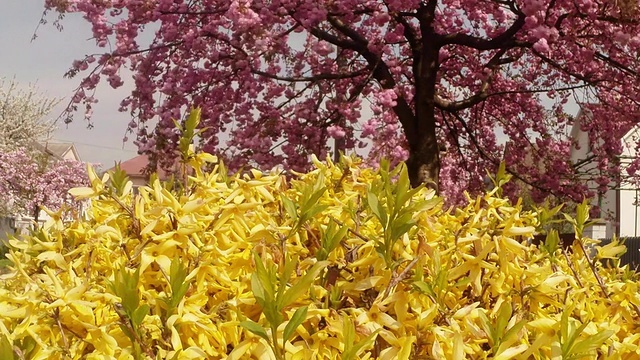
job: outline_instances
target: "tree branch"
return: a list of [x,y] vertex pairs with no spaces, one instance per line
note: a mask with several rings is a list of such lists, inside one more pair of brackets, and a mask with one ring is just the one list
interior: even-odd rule
[[[500,162],[487,154],[480,145],[468,126],[464,119],[457,113],[453,112],[452,114],[460,123],[469,137],[469,139],[476,149],[481,156],[487,160],[492,162],[497,165]],[[519,175],[518,172],[508,167],[505,169],[515,178],[530,186],[547,193],[557,197],[557,198],[561,199],[563,198],[552,190],[541,186]]]
[[[354,30],[350,28],[340,20],[334,17],[329,16],[328,20],[333,27],[351,40],[343,40],[322,30],[315,28],[309,30],[314,36],[321,35],[324,40],[331,42],[335,45],[342,47],[341,44],[346,43],[348,48],[357,52],[367,61],[372,71],[373,76],[383,89],[395,89],[396,83],[389,69],[379,56],[370,51],[368,47],[368,40]],[[406,133],[413,133],[415,128],[415,121],[413,121],[415,117],[413,110],[404,97],[400,96],[396,99],[396,106],[392,108],[396,114]]]
[[276,74],[272,74],[256,69],[252,68],[251,72],[258,75],[272,79],[277,80],[289,82],[310,82],[324,80],[347,79],[365,75],[369,72],[366,68],[355,72],[344,74],[320,74],[312,76],[304,77],[295,77],[281,76]]
[[451,102],[452,101],[445,100],[437,96],[435,98],[435,104],[440,109],[448,111],[459,111],[471,107],[480,102],[485,100],[489,96],[488,91],[498,67],[503,64],[513,61],[511,58],[501,58],[506,53],[508,49],[505,48],[498,51],[494,55],[487,63],[484,67],[491,70],[491,72],[483,81],[477,93],[463,100]]
[[518,47],[528,43],[516,40],[514,37],[518,31],[520,31],[524,25],[526,16],[520,12],[514,12],[517,16],[513,24],[501,34],[491,39],[485,39],[462,33],[458,33],[446,35],[441,35],[438,37],[441,45],[460,45],[480,50],[485,50],[500,49],[508,47]]

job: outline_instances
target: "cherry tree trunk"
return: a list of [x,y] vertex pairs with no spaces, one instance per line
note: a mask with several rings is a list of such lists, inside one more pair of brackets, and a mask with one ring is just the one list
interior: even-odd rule
[[415,144],[410,144],[410,155],[406,163],[409,176],[412,186],[416,187],[424,183],[429,188],[439,191],[439,173],[440,169],[439,148],[434,128],[433,133],[422,134]]
[[[413,70],[415,78],[414,114],[410,121],[402,121],[405,135],[408,142],[410,154],[406,162],[412,186],[418,186],[424,183],[429,188],[439,191],[439,176],[440,166],[438,138],[436,132],[436,120],[435,107],[436,88],[439,65],[439,46],[430,41],[435,35],[432,26],[423,26],[421,30],[425,39],[415,46]],[[420,11],[418,16],[423,16],[423,25],[432,23],[435,9],[433,3]]]

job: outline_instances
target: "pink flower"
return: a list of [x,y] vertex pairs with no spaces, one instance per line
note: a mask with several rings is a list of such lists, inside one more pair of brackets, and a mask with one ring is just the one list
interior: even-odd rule
[[330,137],[338,139],[341,138],[345,137],[346,133],[344,129],[342,127],[333,125],[328,127],[327,128],[327,132]]
[[[640,68],[636,55],[640,50],[640,24],[608,20],[616,11],[593,0],[558,1],[519,0],[511,7],[469,0],[438,1],[430,25],[440,36],[421,40],[421,19],[401,16],[418,13],[424,0],[391,0],[385,1],[345,0],[323,1],[260,0],[140,1],[46,0],[46,8],[80,14],[91,26],[91,36],[104,53],[75,61],[72,66],[84,76],[68,110],[85,110],[88,120],[92,115],[95,89],[101,81],[120,88],[123,67],[132,73],[134,88],[120,104],[120,110],[132,114],[137,143],[141,152],[158,155],[161,164],[172,164],[180,137],[172,119],[183,120],[190,106],[201,106],[203,115],[198,146],[230,160],[232,169],[247,165],[270,168],[276,165],[294,169],[309,169],[309,154],[326,155],[332,138],[343,138],[348,152],[357,150],[373,164],[383,156],[397,162],[409,157],[409,149],[418,150],[429,129],[436,128],[436,145],[443,148],[440,175],[442,193],[458,204],[464,200],[463,191],[481,191],[486,170],[493,171],[503,157],[512,171],[531,185],[531,196],[542,199],[552,193],[564,199],[578,199],[590,193],[568,161],[577,148],[568,136],[575,112],[568,107],[576,94],[583,94],[592,115],[581,130],[588,135],[598,173],[609,179],[638,170],[638,163],[618,169],[613,165],[622,153],[621,136],[640,124],[640,77],[634,75]],[[346,128],[326,125],[340,115]],[[518,186],[511,186],[511,194],[518,194]],[[589,91],[574,90],[588,84]],[[604,55],[613,61],[602,61]]]
[[545,54],[549,52],[550,50],[550,48],[545,38],[540,38],[533,46],[533,48],[537,51],[543,54]]

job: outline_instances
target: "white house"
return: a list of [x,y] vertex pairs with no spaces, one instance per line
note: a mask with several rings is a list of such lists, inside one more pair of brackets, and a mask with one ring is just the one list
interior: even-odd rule
[[35,143],[34,147],[39,150],[55,159],[66,160],[81,161],[78,151],[73,143],[56,143],[47,142],[43,143]]
[[[73,143],[48,143],[34,143],[32,148],[44,154],[49,158],[55,160],[68,160],[81,161],[80,157]],[[0,240],[7,240],[7,234],[23,233],[28,231],[31,227],[35,219],[32,216],[20,214],[9,217],[0,217]],[[50,218],[44,211],[40,211],[38,218],[38,223],[43,224]]]
[[[598,239],[616,237],[640,237],[640,207],[638,203],[640,192],[638,186],[627,180],[611,185],[605,193],[599,193],[592,201],[592,205],[600,206],[601,210],[600,216],[602,220],[599,224],[588,230],[587,236]],[[580,172],[591,189],[597,189],[597,185],[593,179],[598,175],[597,165],[593,158],[587,133],[581,130],[581,124],[589,114],[588,110],[582,108],[576,117],[571,133],[576,145],[571,150],[571,159],[574,165]],[[637,156],[635,143],[640,134],[640,129],[636,127],[632,129],[621,139],[624,150],[619,159],[621,171],[625,174],[626,165]]]

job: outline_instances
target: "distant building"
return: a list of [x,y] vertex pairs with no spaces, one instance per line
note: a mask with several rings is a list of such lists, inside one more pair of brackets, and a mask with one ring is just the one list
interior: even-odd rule
[[[120,167],[129,177],[133,184],[134,189],[140,186],[144,186],[148,184],[149,178],[149,173],[145,171],[149,165],[149,159],[147,155],[138,155],[138,156],[120,163]],[[170,178],[171,174],[161,169],[157,171],[159,180],[166,180]],[[114,167],[108,170],[113,170],[116,168]]]
[[34,148],[56,159],[61,160],[68,160],[81,161],[79,154],[73,143],[53,143],[47,142],[42,144],[40,143],[35,143]]
[[[593,238],[610,238],[614,236],[623,237],[640,237],[640,208],[638,203],[640,192],[638,186],[629,181],[623,181],[619,183],[612,183],[606,192],[597,194],[592,201],[592,205],[600,207],[602,222],[591,229],[594,234],[585,234]],[[571,133],[576,145],[571,150],[571,159],[574,166],[579,167],[590,189],[597,189],[597,185],[594,180],[598,175],[597,164],[592,153],[587,133],[581,129],[584,119],[589,116],[589,110],[581,109],[576,117]],[[626,169],[630,162],[638,156],[635,145],[640,133],[637,127],[628,131],[620,140],[623,146],[623,152],[619,158],[621,174],[626,174]]]
[[[48,142],[42,143],[34,142],[32,149],[45,156],[45,160],[50,161],[68,160],[81,161],[78,151],[73,143],[56,143]],[[26,232],[33,224],[35,220],[33,216],[22,214],[15,214],[11,216],[0,217],[0,239],[7,239],[6,234],[17,234]],[[41,226],[50,218],[44,211],[40,211],[38,218],[38,222]]]

